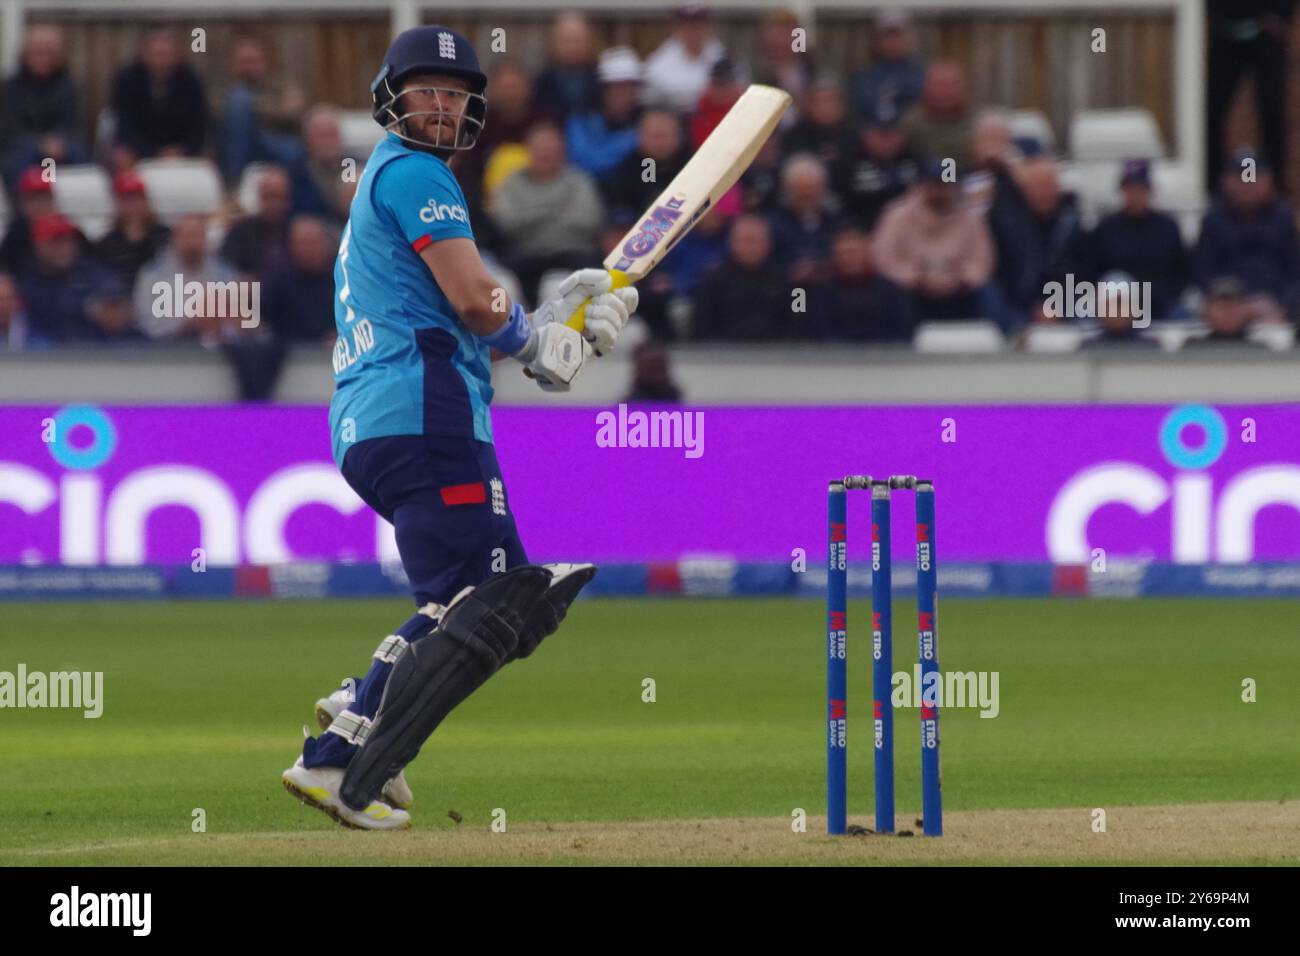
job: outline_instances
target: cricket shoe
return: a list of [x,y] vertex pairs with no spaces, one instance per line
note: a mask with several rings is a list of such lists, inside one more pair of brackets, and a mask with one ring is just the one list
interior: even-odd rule
[[[327,697],[319,699],[316,703],[315,712],[317,723],[322,731],[327,731],[339,714],[355,701],[355,688],[359,682],[356,678],[350,678],[337,690]],[[384,800],[394,807],[407,811],[413,806],[414,796],[402,770],[386,784],[381,793]]]
[[295,764],[283,773],[282,782],[285,789],[303,803],[322,811],[344,827],[363,830],[392,830],[408,828],[412,825],[409,813],[379,800],[372,801],[364,810],[354,810],[343,804],[338,795],[344,772],[341,768],[326,767],[306,768],[300,756]]

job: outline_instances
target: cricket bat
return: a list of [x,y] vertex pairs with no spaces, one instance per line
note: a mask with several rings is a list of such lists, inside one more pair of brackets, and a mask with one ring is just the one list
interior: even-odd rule
[[[634,284],[653,270],[669,251],[743,174],[777,125],[792,99],[788,93],[775,87],[756,84],[750,85],[688,162],[602,263],[612,276],[612,289]],[[585,300],[572,314],[566,324],[581,332],[584,326]]]

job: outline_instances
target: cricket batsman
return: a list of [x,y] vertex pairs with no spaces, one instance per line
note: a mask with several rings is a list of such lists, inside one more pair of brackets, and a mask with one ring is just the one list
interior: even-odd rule
[[[391,522],[418,611],[378,643],[368,672],[316,703],[321,736],[305,740],[301,757],[281,777],[287,791],[346,826],[370,830],[407,828],[413,796],[402,771],[445,715],[510,660],[527,656],[558,626],[572,600],[595,573],[593,565],[528,565],[494,451],[489,405],[491,361],[508,358],[520,363],[545,391],[567,391],[586,360],[611,350],[639,298],[633,287],[611,291],[610,275],[600,267],[573,272],[530,317],[491,278],[478,254],[464,196],[447,161],[457,150],[473,149],[486,120],[486,78],[467,39],[445,27],[423,26],[403,32],[392,44],[371,87],[374,118],[388,133],[372,152],[358,184],[334,268],[337,341],[332,358],[336,387],[329,411],[333,456],[345,479],[370,508]],[[581,308],[582,332],[565,324]]]

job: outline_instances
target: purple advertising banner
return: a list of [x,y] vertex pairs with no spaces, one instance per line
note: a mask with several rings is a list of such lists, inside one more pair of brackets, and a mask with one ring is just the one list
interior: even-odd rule
[[[1023,406],[640,409],[501,408],[493,416],[509,506],[533,560],[658,561],[693,556],[728,556],[747,561],[792,561],[801,547],[815,565],[825,546],[826,482],[844,474],[911,474],[935,480],[939,562],[1000,560],[1084,563],[1105,556],[1193,563],[1300,560],[1300,405],[1186,406]],[[190,563],[200,549],[208,565],[268,564],[297,559],[365,562],[395,558],[391,530],[356,498],[330,462],[325,409],[313,407],[69,407],[0,407],[0,564],[96,564]],[[910,553],[911,494],[898,492],[893,546],[901,561]],[[850,496],[850,547],[857,554],[866,548],[867,501]]]

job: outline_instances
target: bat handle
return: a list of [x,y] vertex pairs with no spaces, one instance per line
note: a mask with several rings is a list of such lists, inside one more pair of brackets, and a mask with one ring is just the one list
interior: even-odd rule
[[[581,333],[585,326],[584,313],[586,306],[590,303],[590,298],[586,298],[577,306],[565,324]],[[632,283],[627,274],[619,270],[609,270],[611,278],[611,290],[623,288],[628,286]],[[532,372],[525,368],[524,373],[527,378],[535,378]]]
[[[585,326],[584,315],[585,308],[590,303],[590,297],[582,301],[571,314],[565,324],[577,331],[582,332]],[[630,284],[630,280],[626,273],[612,268],[609,272],[611,279],[611,290],[623,288]]]

